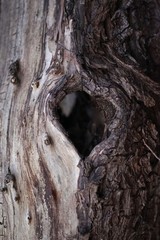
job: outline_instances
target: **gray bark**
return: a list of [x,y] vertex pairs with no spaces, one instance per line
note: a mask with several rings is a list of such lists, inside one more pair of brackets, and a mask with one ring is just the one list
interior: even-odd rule
[[[91,240],[104,239],[113,240],[143,239],[147,240],[160,238],[159,224],[160,192],[159,148],[160,144],[159,135],[160,126],[159,121],[159,95],[160,91],[159,78],[160,55],[159,48],[160,7],[157,0],[143,1],[133,0],[129,1],[89,0],[84,1],[28,0],[2,0],[0,7],[0,100],[1,161],[0,230],[1,239],[25,239],[62,240],[67,239]],[[57,113],[57,107],[66,94],[78,91],[84,91],[91,97],[104,117],[104,131],[100,143],[93,147],[88,155],[81,155],[64,131]]]
[[[72,60],[70,51],[59,48],[58,39],[63,36],[63,41],[62,43],[65,48],[70,48],[70,32],[71,24],[61,27],[63,11],[63,2],[49,1],[1,1],[1,16],[0,27],[1,31],[0,44],[1,48],[0,52],[1,58],[0,68],[1,76],[1,101],[0,105],[1,111],[1,134],[2,188],[4,197],[1,201],[3,210],[1,223],[4,228],[1,234],[6,239],[67,239],[76,234],[78,221],[77,220],[75,194],[77,190],[77,183],[79,172],[77,165],[79,161],[79,157],[72,145],[62,133],[56,123],[52,121],[52,116],[48,114],[47,106],[51,93],[60,81],[65,82],[67,72]],[[63,71],[59,66],[63,61]],[[65,61],[64,55],[68,55]],[[54,59],[58,53],[58,58]]]

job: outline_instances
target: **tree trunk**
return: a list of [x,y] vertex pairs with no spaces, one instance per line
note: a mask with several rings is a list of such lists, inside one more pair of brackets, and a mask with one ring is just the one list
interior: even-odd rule
[[[137,239],[153,240],[160,239],[160,219],[159,215],[160,207],[160,143],[159,102],[160,52],[159,48],[160,8],[158,1],[120,0],[78,0],[34,0],[0,0],[0,71],[1,75],[0,88],[1,177],[0,214],[0,239],[52,240],[102,240]],[[73,106],[70,106],[70,115],[65,117],[62,109],[63,101],[72,92]],[[63,125],[64,121],[71,124],[68,129]],[[81,99],[87,99],[81,105]],[[74,119],[72,125],[71,118],[72,114]]]

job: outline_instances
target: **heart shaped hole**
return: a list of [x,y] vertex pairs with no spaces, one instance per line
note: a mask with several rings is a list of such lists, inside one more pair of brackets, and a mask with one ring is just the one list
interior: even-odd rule
[[86,93],[82,91],[77,91],[66,95],[63,100],[59,104],[57,110],[59,116],[59,120],[61,124],[67,133],[69,138],[72,142],[81,156],[88,156],[92,149],[99,143],[100,143],[103,137],[104,129],[104,117],[103,113],[99,109],[96,103],[92,97]]

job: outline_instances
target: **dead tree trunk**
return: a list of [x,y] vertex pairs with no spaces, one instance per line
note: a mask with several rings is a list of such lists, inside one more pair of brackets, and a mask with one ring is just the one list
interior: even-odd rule
[[[160,38],[159,30],[160,26],[160,6],[157,0],[146,1],[132,0],[128,1],[124,0],[78,0],[34,0],[0,0],[0,7],[0,129],[1,143],[0,154],[1,158],[0,235],[2,240],[40,240],[67,240],[71,239],[84,240],[126,240],[133,239],[156,240],[160,239],[160,150],[160,125],[159,121],[160,113],[160,87],[159,83],[160,71],[160,52],[159,48]],[[66,111],[66,94],[69,100],[69,110]]]

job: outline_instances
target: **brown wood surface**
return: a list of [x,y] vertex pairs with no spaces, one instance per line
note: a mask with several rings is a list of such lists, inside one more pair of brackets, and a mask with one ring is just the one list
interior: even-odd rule
[[[160,239],[160,137],[160,95],[160,52],[159,48],[160,38],[160,5],[158,0],[129,0],[78,0],[0,0],[0,134],[1,138],[0,157],[1,162],[0,169],[1,186],[0,199],[0,240],[7,240],[75,240],[156,240]],[[67,93],[82,91],[88,93],[104,117],[104,132],[100,142],[90,151],[89,155],[82,156],[75,148],[60,123],[56,108]]]

